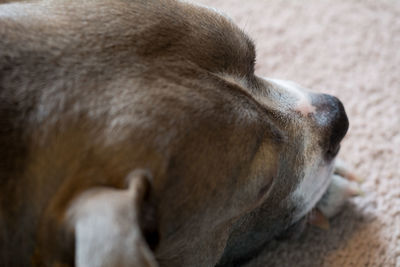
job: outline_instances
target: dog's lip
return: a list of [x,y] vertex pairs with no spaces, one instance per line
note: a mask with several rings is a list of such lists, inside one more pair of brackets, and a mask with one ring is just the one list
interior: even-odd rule
[[327,155],[329,159],[332,159],[336,157],[339,152],[341,147],[340,143],[332,147],[329,147],[327,151]]

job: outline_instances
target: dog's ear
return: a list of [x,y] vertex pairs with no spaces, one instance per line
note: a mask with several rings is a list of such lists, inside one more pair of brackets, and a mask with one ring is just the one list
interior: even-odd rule
[[98,188],[87,191],[77,198],[68,210],[67,217],[71,226],[72,226],[75,238],[75,265],[79,267],[102,266],[157,266],[155,259],[150,247],[157,242],[154,232],[155,221],[153,217],[155,213],[149,202],[150,188],[149,175],[144,171],[135,171],[128,176],[128,188],[123,190],[106,188]]

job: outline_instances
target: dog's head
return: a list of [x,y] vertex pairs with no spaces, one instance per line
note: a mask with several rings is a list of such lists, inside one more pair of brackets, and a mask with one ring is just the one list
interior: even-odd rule
[[335,159],[340,147],[340,143],[348,128],[348,120],[342,104],[337,98],[329,95],[314,93],[292,82],[260,77],[254,71],[256,54],[253,42],[227,17],[211,9],[178,2],[172,9],[167,8],[166,16],[176,16],[174,22],[164,22],[170,33],[164,36],[165,27],[157,35],[169,45],[156,50],[166,54],[168,59],[174,62],[182,61],[186,69],[189,65],[195,69],[194,82],[188,88],[192,94],[206,95],[213,107],[206,106],[202,101],[187,101],[199,112],[203,112],[201,120],[193,117],[194,122],[201,122],[196,138],[191,139],[183,158],[177,157],[185,164],[173,170],[181,175],[185,172],[185,181],[171,193],[179,205],[170,213],[171,219],[187,209],[195,212],[187,216],[177,229],[171,231],[171,243],[166,242],[167,246],[160,245],[159,259],[166,259],[182,249],[188,263],[204,261],[204,254],[198,254],[199,249],[212,258],[217,257],[219,265],[239,264],[254,256],[269,240],[298,225],[303,225],[305,216],[315,205],[329,185]]
[[[184,2],[150,0],[152,1],[102,0],[69,3],[52,1],[26,5],[13,4],[2,11],[4,27],[0,31],[7,41],[0,44],[4,55],[22,60],[19,67],[4,65],[2,88],[21,88],[21,81],[9,78],[19,72],[28,74],[24,83],[31,85],[23,94],[34,95],[35,102],[30,103],[30,122],[46,129],[46,136],[50,139],[58,122],[65,129],[87,124],[91,127],[79,126],[79,135],[74,132],[64,137],[76,140],[85,136],[85,146],[95,151],[103,151],[101,167],[106,170],[109,162],[120,164],[117,176],[137,168],[145,168],[152,172],[154,193],[158,208],[160,243],[155,253],[160,262],[172,265],[219,265],[239,263],[251,257],[268,241],[303,219],[320,198],[329,184],[335,157],[348,127],[348,122],[342,103],[333,96],[313,93],[291,82],[260,77],[254,72],[256,55],[254,43],[230,19],[214,10]],[[49,93],[42,93],[44,84]],[[68,151],[83,149],[79,146]]]

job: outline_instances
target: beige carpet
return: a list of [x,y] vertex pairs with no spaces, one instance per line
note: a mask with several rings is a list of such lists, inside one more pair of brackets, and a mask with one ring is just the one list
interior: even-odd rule
[[260,257],[254,260],[249,266],[332,266],[336,267],[361,266],[400,266],[400,1],[390,0],[385,1],[327,0],[299,1],[277,0],[197,0],[203,3],[220,9],[233,18],[255,41],[258,52],[258,64],[257,73],[264,76],[293,80],[315,90],[332,94],[338,96],[344,102],[350,121],[350,130],[342,146],[341,157],[355,167],[357,173],[365,179],[362,189],[366,192],[366,196],[353,199],[345,208],[342,213],[332,220],[331,230],[327,232],[316,229],[308,229],[301,240],[271,244]]

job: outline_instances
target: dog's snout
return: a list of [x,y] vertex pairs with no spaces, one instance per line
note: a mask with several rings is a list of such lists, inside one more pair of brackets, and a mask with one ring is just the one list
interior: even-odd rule
[[325,144],[327,156],[331,158],[335,157],[339,150],[340,146],[340,142],[343,138],[348,130],[349,124],[348,118],[343,105],[339,99],[333,96],[325,94],[319,94],[313,97],[313,104],[316,108],[316,120],[319,125],[323,128],[326,135]]

